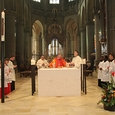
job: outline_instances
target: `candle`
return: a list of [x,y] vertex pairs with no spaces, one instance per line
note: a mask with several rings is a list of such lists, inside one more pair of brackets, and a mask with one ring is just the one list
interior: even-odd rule
[[1,13],[1,41],[5,41],[5,12],[3,10]]
[[35,60],[33,59],[31,59],[31,65],[35,65]]

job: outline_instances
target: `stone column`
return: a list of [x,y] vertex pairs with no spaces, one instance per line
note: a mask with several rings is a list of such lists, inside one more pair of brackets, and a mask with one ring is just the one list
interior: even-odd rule
[[77,41],[76,46],[77,49],[76,49],[79,53],[80,57],[81,55],[81,42],[80,37],[80,33],[77,33],[77,39],[76,43]]
[[34,37],[35,46],[31,46],[34,47],[35,47],[35,52],[37,55],[37,59],[41,58],[40,57],[40,45],[39,34],[35,34],[37,35]]
[[106,5],[107,3],[106,10],[106,14],[107,14],[106,18],[107,24],[106,23],[107,27],[107,32],[106,30],[107,34],[106,32],[107,36],[107,46],[108,54],[113,53],[115,54],[115,7],[114,9],[115,4],[115,0],[106,0]]
[[86,26],[86,44],[87,56],[87,60],[90,60],[91,53],[94,53],[94,26],[92,22],[88,22]]
[[73,47],[74,49],[72,50],[78,50],[76,49],[77,47],[77,41],[76,34],[75,32],[73,36],[74,40]]
[[96,44],[95,42],[96,48],[95,60],[95,64],[96,66],[99,62],[99,61],[101,54],[101,45],[99,41],[99,29],[100,25],[99,21],[99,17],[96,13],[94,16],[95,22],[95,28],[94,26],[95,32],[95,40]]
[[81,33],[81,56],[82,58],[86,58],[86,36],[85,29],[82,28],[81,31],[80,35]]
[[46,56],[46,59],[49,55],[48,54],[48,50],[49,52],[48,47],[46,41],[44,41],[45,43],[44,42],[45,46],[45,50],[44,53],[45,51],[44,55]]
[[5,30],[6,34],[5,32],[5,57],[10,57],[11,55],[15,55],[16,51],[16,46],[15,31],[15,13],[13,12],[6,12],[6,16],[5,20],[6,22],[5,23],[6,27]]
[[74,40],[72,32],[69,37],[71,38],[69,38],[70,40],[70,44],[69,42],[70,45],[70,49],[69,47],[70,51],[69,53],[72,55],[74,51]]
[[30,64],[31,58],[31,40],[30,33],[29,29],[25,29],[25,36],[24,47],[25,61],[27,64]]
[[38,60],[40,56],[39,55],[40,51],[39,50],[39,46],[38,48],[39,44],[38,39],[34,39],[35,47],[35,53],[37,56],[36,55],[36,60]]
[[71,54],[73,54],[74,50],[74,40],[72,38],[71,43]]
[[41,40],[42,38],[42,54],[46,53],[44,52],[45,48],[44,40],[44,36],[43,34]]
[[24,25],[20,23],[17,23],[16,26],[16,48],[17,62],[20,63],[24,63]]
[[32,48],[32,54],[36,54],[36,46],[35,42],[35,38],[34,34],[31,38],[32,42],[31,46]]

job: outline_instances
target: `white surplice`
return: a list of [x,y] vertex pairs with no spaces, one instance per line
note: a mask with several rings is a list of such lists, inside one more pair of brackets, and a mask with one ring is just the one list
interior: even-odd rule
[[102,75],[102,70],[99,69],[102,68],[104,63],[104,61],[101,61],[98,66],[98,73],[97,77],[98,75],[98,79],[102,79],[103,73]]
[[[40,69],[41,68],[47,68],[48,67],[48,63],[46,59],[42,60],[43,59],[39,59],[37,62],[36,66],[38,66],[36,67]],[[43,64],[44,64],[44,65],[43,66]]]
[[8,66],[10,70],[10,72],[9,76],[13,82],[14,81],[16,80],[15,74],[15,71],[13,63],[10,61],[9,60]]
[[80,66],[81,61],[81,57],[79,56],[75,56],[77,57],[73,57],[72,62],[73,63],[76,65],[73,67],[79,68]]
[[[4,74],[4,87],[8,87],[7,80],[7,76],[8,75]],[[1,87],[1,67],[0,69],[0,89]]]
[[[111,77],[111,72],[115,72],[115,60],[112,60],[114,61],[110,62],[110,68],[109,69],[110,75]],[[115,75],[113,78],[113,79],[115,83]]]
[[101,81],[105,82],[109,82],[110,78],[109,69],[108,68],[110,65],[109,61],[107,61],[103,63],[102,68],[102,76]]

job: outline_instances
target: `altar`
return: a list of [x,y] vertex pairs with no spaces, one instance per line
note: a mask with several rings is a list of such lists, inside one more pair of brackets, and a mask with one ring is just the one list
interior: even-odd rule
[[81,82],[80,73],[80,69],[74,68],[48,68],[44,69],[39,69],[38,72],[38,96],[77,96],[81,95]]

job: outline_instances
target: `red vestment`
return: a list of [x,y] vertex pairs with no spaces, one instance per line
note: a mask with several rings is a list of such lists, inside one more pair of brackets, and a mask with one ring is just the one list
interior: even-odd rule
[[54,58],[50,64],[51,69],[55,64],[55,68],[66,67],[66,62],[63,58],[59,59],[58,58]]

